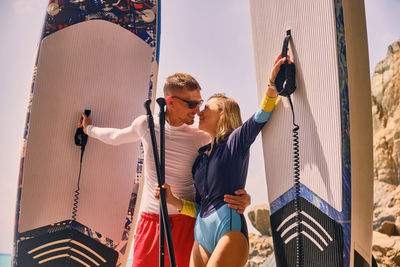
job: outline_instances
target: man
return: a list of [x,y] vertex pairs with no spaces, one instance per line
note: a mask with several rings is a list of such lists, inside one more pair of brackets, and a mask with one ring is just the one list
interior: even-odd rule
[[[174,189],[173,193],[181,199],[193,201],[195,196],[194,182],[192,176],[192,166],[198,154],[198,149],[210,142],[210,137],[204,132],[200,131],[194,123],[195,114],[199,114],[202,101],[200,92],[201,88],[197,81],[190,74],[177,73],[167,78],[164,88],[164,95],[166,99],[165,154],[165,180]],[[117,145],[130,142],[142,141],[144,150],[145,170],[145,179],[142,197],[141,208],[142,212],[136,228],[134,250],[133,267],[142,266],[157,266],[159,249],[159,201],[155,199],[153,193],[157,180],[150,135],[145,115],[136,118],[130,126],[124,129],[102,128],[93,126],[90,119],[83,114],[80,123],[86,133],[91,137],[96,138],[108,144]],[[189,266],[190,253],[194,242],[194,218],[180,214],[178,210],[172,206],[168,205],[168,210],[170,221],[172,237],[177,266]],[[243,213],[245,208],[250,204],[250,197],[242,188],[235,192],[238,196],[226,196],[225,201],[230,204],[231,208],[237,209],[239,213]],[[155,119],[155,131],[159,133],[159,122]],[[170,266],[167,258],[164,266]]]

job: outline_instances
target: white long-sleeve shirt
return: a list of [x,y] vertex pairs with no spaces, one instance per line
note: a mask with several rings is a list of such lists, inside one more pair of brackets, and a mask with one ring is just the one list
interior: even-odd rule
[[[198,154],[198,149],[208,143],[211,140],[208,134],[198,129],[197,125],[183,125],[176,127],[170,125],[166,121],[165,130],[165,180],[171,187],[172,192],[180,198],[191,201],[194,201],[195,194],[194,181],[192,177],[192,166]],[[127,143],[140,141],[143,143],[144,155],[144,185],[142,197],[141,208],[144,212],[159,214],[159,201],[154,198],[153,194],[154,188],[157,183],[157,177],[152,149],[151,139],[147,121],[147,117],[143,115],[134,120],[129,127],[121,129],[96,127],[92,125],[87,126],[87,132],[90,137],[98,139],[107,144],[116,145]],[[159,123],[156,116],[154,120],[157,143],[159,146]],[[168,214],[178,214],[178,211],[172,206],[168,205]]]

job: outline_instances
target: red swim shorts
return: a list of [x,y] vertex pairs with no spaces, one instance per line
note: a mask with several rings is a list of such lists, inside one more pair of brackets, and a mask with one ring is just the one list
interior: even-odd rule
[[[159,215],[142,212],[137,225],[134,242],[133,263],[132,267],[146,267],[159,266]],[[185,267],[189,266],[189,263],[191,251],[194,241],[194,231],[195,219],[185,215],[177,214],[179,215],[170,215],[169,219],[176,263],[180,267]],[[167,246],[165,242],[165,267],[170,267]]]

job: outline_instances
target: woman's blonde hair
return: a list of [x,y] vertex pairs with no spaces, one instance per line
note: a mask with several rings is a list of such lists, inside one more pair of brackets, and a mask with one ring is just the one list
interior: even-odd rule
[[242,121],[239,106],[237,102],[231,98],[228,97],[223,94],[213,94],[208,100],[216,99],[215,104],[217,105],[220,112],[220,118],[217,127],[216,141],[218,145],[218,143],[228,137],[230,133],[231,133],[237,128],[242,125]]

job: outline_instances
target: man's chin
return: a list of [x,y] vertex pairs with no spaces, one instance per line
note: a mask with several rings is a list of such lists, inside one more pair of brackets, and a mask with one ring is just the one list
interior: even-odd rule
[[188,125],[193,125],[194,123],[194,118],[193,120],[189,120],[184,123]]
[[186,119],[184,123],[188,125],[190,125],[194,124],[195,121],[193,117],[193,119],[188,118],[187,121]]

